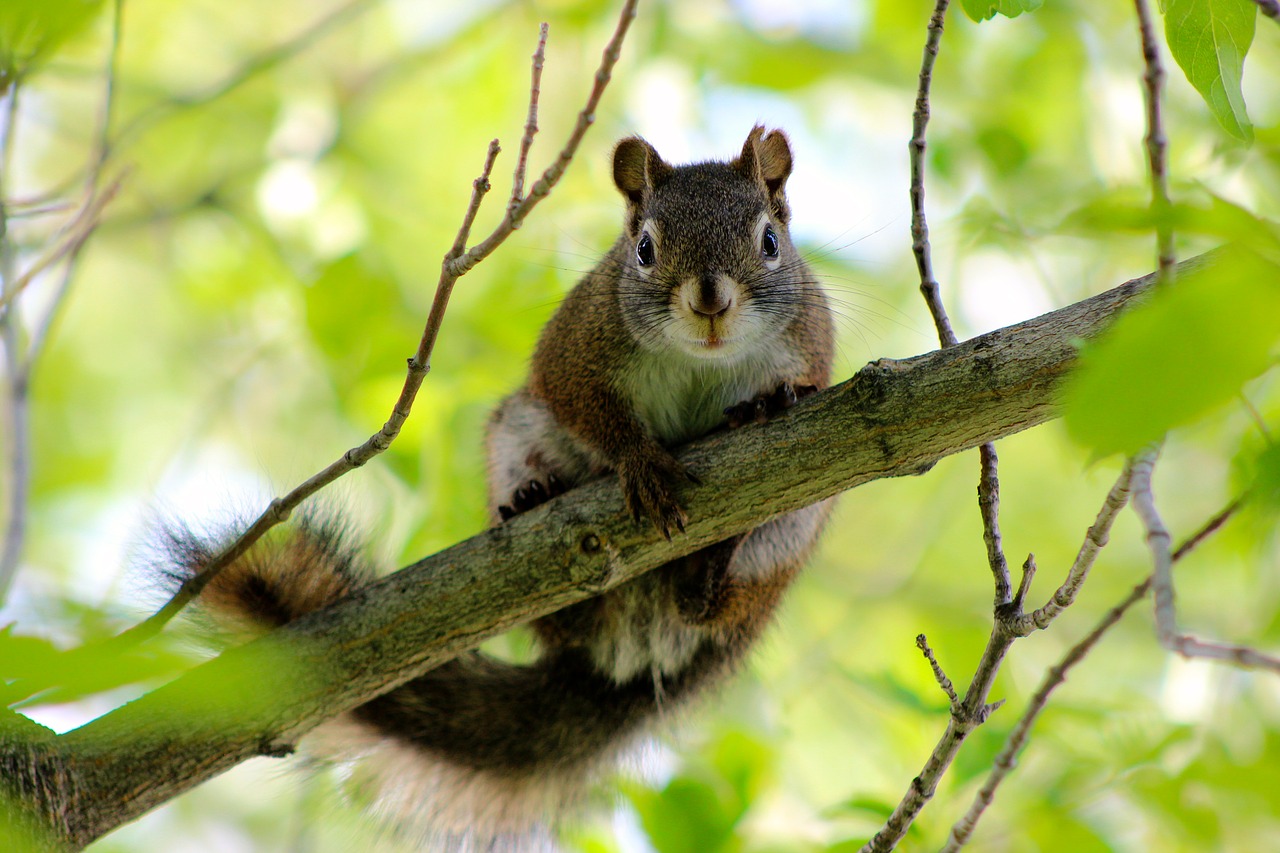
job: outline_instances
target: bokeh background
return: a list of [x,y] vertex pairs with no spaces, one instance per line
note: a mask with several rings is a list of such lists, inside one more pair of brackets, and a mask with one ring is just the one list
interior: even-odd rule
[[[136,621],[158,601],[145,579],[147,533],[161,515],[215,523],[259,508],[377,430],[393,403],[489,139],[505,145],[476,235],[499,217],[528,99],[529,62],[541,20],[551,25],[533,166],[541,170],[567,136],[619,7],[618,2],[125,0],[104,178],[123,175],[121,188],[80,258],[32,380],[28,540],[0,622],[69,647]],[[647,0],[589,135],[562,184],[505,245],[458,284],[428,378],[405,431],[390,451],[328,492],[355,512],[388,571],[475,533],[485,525],[481,433],[488,410],[522,379],[540,325],[620,228],[621,206],[608,174],[612,142],[639,132],[672,162],[732,156],[754,122],[785,128],[794,142],[793,234],[820,273],[840,313],[840,378],[876,357],[906,357],[937,347],[910,257],[907,141],[929,4],[912,0],[678,1]],[[810,851],[858,849],[906,790],[946,725],[947,706],[913,640],[924,632],[954,681],[965,684],[988,636],[992,594],[975,497],[977,454],[961,454],[918,478],[871,483],[844,496],[823,547],[745,673],[667,736],[643,772],[565,839],[571,851]],[[1016,18],[975,23],[953,8],[935,75],[928,186],[935,265],[962,339],[1065,305],[1155,268],[1151,234],[1098,213],[1148,198],[1137,27],[1129,4],[1062,0]],[[1056,694],[1015,774],[981,824],[972,849],[988,851],[1261,851],[1280,837],[1280,678],[1175,658],[1158,648],[1147,606],[1126,618]],[[95,844],[94,851],[325,851],[399,848],[343,803],[331,775],[300,776],[265,758],[245,764]],[[84,19],[34,64],[19,90],[5,194],[18,205],[9,230],[23,262],[36,257],[66,213],[41,213],[40,197],[75,199],[97,142],[113,5],[73,3]],[[1221,197],[1259,216],[1280,219],[1280,28],[1260,18],[1243,85],[1256,136],[1249,147],[1225,132],[1176,66],[1170,69],[1167,109],[1174,194],[1187,201]],[[1015,565],[1034,550],[1041,572],[1031,599],[1039,605],[1061,579],[1122,462],[1098,457],[1054,423],[1001,442],[1004,542]],[[1078,603],[1050,629],[1016,644],[992,693],[1008,703],[972,737],[902,850],[935,850],[968,804],[1043,673],[1149,570],[1141,532],[1126,512]],[[1155,486],[1175,539],[1190,533],[1241,490],[1248,463],[1280,421],[1280,385],[1274,369],[1170,436]],[[1272,516],[1257,510],[1230,525],[1178,568],[1182,622],[1200,634],[1280,649],[1280,548]],[[59,731],[81,724],[147,688],[134,684],[71,703],[24,709]],[[32,328],[53,304],[59,278],[47,275],[22,297],[21,322]],[[1183,256],[1215,246],[1221,237],[1186,235],[1178,243]],[[518,654],[528,643],[518,635],[494,646]],[[1177,331],[1195,349],[1195,327]]]

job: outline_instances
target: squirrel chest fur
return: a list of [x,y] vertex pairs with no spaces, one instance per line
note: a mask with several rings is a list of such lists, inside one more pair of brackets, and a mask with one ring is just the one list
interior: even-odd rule
[[[793,162],[785,135],[756,126],[732,161],[671,166],[641,138],[624,139],[614,151],[613,178],[626,203],[623,233],[595,268],[569,294],[542,332],[526,385],[502,402],[490,420],[487,443],[491,516],[497,524],[591,478],[616,474],[629,511],[669,536],[678,535],[687,520],[679,499],[680,484],[697,478],[673,457],[671,448],[722,426],[763,420],[829,383],[833,328],[826,298],[790,240],[784,187]],[[360,774],[378,811],[418,832],[428,850],[531,850],[554,846],[549,826],[582,797],[590,782],[667,713],[731,671],[763,629],[818,537],[830,507],[826,502],[773,518],[754,530],[708,547],[534,623],[542,648],[535,661],[518,665],[469,652],[320,727],[302,742],[313,753],[337,759],[363,758]],[[277,551],[255,551],[222,570],[201,597],[213,619],[256,634],[318,608],[370,582],[374,574],[346,540],[342,522],[304,519]],[[217,544],[174,533],[175,581],[194,574],[218,551]]]

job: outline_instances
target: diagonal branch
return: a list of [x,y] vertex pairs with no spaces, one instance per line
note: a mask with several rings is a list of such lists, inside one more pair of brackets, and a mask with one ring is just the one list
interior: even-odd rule
[[[362,703],[521,621],[560,609],[691,551],[756,526],[766,519],[875,479],[920,473],[940,458],[1042,423],[1057,415],[1057,386],[1075,361],[1078,341],[1095,337],[1119,312],[1149,293],[1155,276],[1148,276],[1069,307],[937,352],[902,361],[881,360],[865,366],[853,378],[799,405],[777,421],[713,435],[681,451],[681,459],[706,475],[683,493],[690,520],[686,535],[667,542],[653,527],[634,525],[613,479],[592,482],[384,579],[360,593],[246,646],[231,650],[170,684],[56,740],[10,741],[0,752],[0,783],[42,815],[59,837],[81,845],[236,764],[259,754],[280,754],[322,721]],[[53,792],[37,783],[53,774],[68,781]],[[272,672],[272,691],[260,690],[262,672]]]

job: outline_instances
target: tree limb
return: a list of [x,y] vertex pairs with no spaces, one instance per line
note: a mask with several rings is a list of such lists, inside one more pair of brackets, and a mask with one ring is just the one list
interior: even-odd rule
[[[667,542],[652,526],[633,524],[613,478],[595,481],[399,571],[337,603],[198,667],[170,684],[50,742],[48,738],[14,736],[0,744],[0,786],[38,815],[69,848],[83,845],[251,756],[288,754],[300,737],[326,719],[346,711],[517,624],[606,590],[681,555],[756,526],[771,516],[801,507],[871,480],[925,472],[939,459],[1042,423],[1058,415],[1057,386],[1075,361],[1078,340],[1094,338],[1125,308],[1149,293],[1155,276],[1147,276],[1068,307],[936,352],[904,360],[881,359],[769,424],[718,433],[686,447],[679,457],[703,476],[682,495],[690,517],[686,535]],[[66,780],[55,788],[29,781],[52,778]],[[264,673],[270,673],[271,690],[263,690]]]

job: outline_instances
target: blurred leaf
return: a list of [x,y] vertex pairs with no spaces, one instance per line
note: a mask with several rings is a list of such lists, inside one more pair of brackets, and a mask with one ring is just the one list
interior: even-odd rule
[[1172,54],[1190,82],[1200,93],[1224,130],[1239,140],[1252,142],[1253,128],[1247,113],[1241,89],[1243,63],[1254,36],[1257,8],[1251,0],[1167,0],[1165,11],[1165,34]]
[[1249,502],[1256,510],[1270,516],[1280,514],[1280,443],[1273,441],[1267,443],[1261,451],[1251,454],[1242,464],[1245,472],[1242,478]]
[[[1259,217],[1242,207],[1215,194],[1209,194],[1205,201],[1181,201],[1170,206],[1166,220],[1176,233],[1182,235],[1193,234],[1216,237],[1273,256],[1280,257],[1280,225]],[[1148,200],[1132,192],[1119,191],[1096,197],[1070,212],[1060,225],[1061,230],[1092,236],[1110,232],[1152,232],[1161,219],[1153,211]]]
[[1035,11],[1043,5],[1043,0],[962,0],[962,7],[969,18],[975,22],[991,19],[997,14],[1003,15],[1009,18],[1014,18],[1023,13]]
[[888,801],[862,796],[857,796],[840,802],[825,810],[824,814],[832,816],[842,814],[870,815],[879,820],[886,820],[894,811],[896,804]]
[[713,765],[723,779],[727,781],[736,795],[740,807],[739,814],[745,813],[768,782],[775,759],[775,752],[768,742],[745,731],[734,730],[726,733],[712,746],[711,755]]
[[4,0],[0,5],[0,94],[6,89],[11,77],[27,73],[35,64],[51,55],[64,43],[82,29],[93,19],[101,5],[101,0]]
[[947,713],[946,698],[940,690],[924,694],[897,678],[892,672],[865,673],[846,668],[844,675],[853,682],[879,696],[884,700],[927,716],[941,715]]
[[62,702],[127,685],[175,675],[190,664],[188,658],[151,643],[119,654],[90,644],[65,651],[43,638],[12,634],[12,626],[6,626],[0,633],[0,692],[9,706],[39,695],[38,701],[50,700]]
[[769,780],[775,759],[773,748],[758,736],[736,729],[723,733],[688,771],[674,778],[660,792],[637,787],[630,795],[652,844],[662,853],[686,853],[738,850],[742,844],[734,831]]
[[1280,339],[1280,267],[1247,251],[1224,253],[1206,268],[1179,277],[1174,286],[1153,296],[1150,302],[1124,315],[1103,337],[1083,349],[1079,366],[1068,381],[1064,393],[1066,427],[1071,435],[1099,455],[1133,451],[1235,396],[1243,383],[1261,373],[1274,363],[1274,350]]
[[720,797],[710,784],[685,776],[678,776],[658,792],[641,789],[631,792],[630,798],[638,813],[649,840],[659,853],[712,853],[728,849],[738,815],[726,813]]

